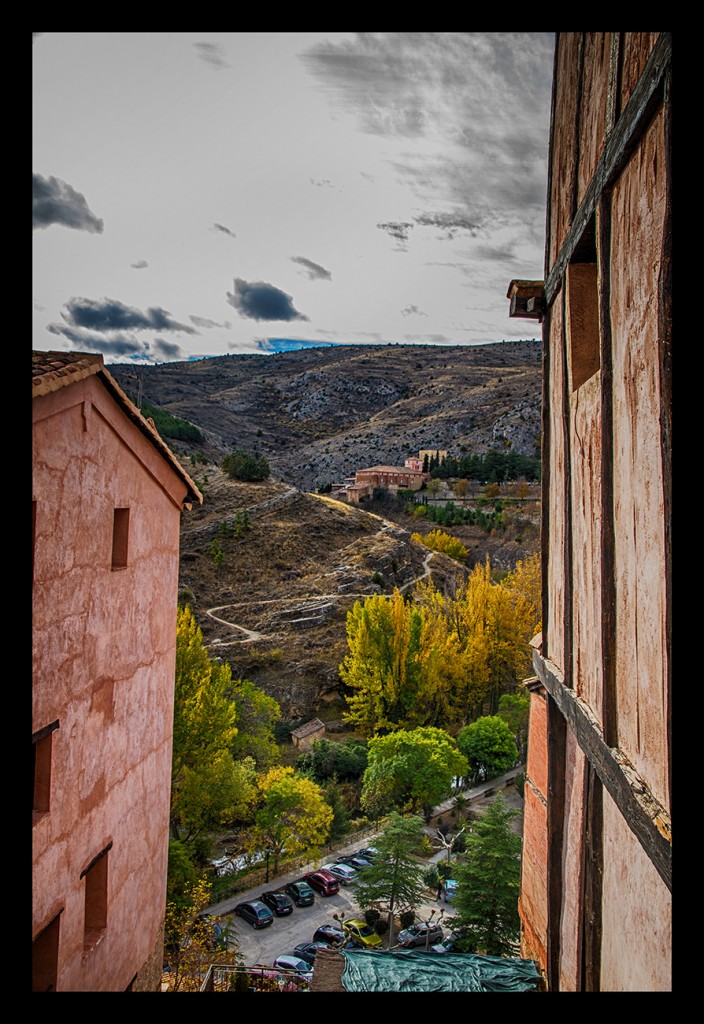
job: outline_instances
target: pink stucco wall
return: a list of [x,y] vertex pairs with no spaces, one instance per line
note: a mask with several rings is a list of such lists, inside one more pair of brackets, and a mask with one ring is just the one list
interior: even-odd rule
[[[33,936],[61,910],[57,991],[123,991],[136,975],[158,977],[165,898],[172,735],[180,510],[188,488],[166,461],[123,412],[95,375],[33,401],[33,499],[35,503],[33,602],[33,734],[58,719],[59,727],[52,735],[51,810],[33,823]],[[101,940],[84,956],[84,869],[109,843],[107,927]],[[117,506],[130,508],[128,567],[112,571],[113,511]]]

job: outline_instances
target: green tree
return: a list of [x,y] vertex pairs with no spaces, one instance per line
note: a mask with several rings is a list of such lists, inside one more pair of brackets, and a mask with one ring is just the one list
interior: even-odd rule
[[467,761],[471,775],[475,777],[483,775],[487,778],[493,778],[504,773],[516,764],[518,757],[518,751],[510,728],[504,720],[497,716],[482,716],[458,732],[457,744]]
[[266,459],[262,456],[253,455],[238,449],[232,452],[222,460],[221,467],[229,478],[245,481],[256,482],[269,478],[270,468]]
[[230,750],[237,734],[235,705],[227,695],[231,685],[231,672],[228,664],[211,662],[203,643],[202,633],[188,606],[177,610],[176,665],[172,767],[171,828],[173,837],[190,844],[205,831],[246,815],[255,797],[254,763],[247,759],[236,764]]
[[211,902],[211,886],[206,880],[202,879],[189,885],[181,902],[167,902],[165,921],[165,958],[170,967],[171,983],[168,991],[199,991],[210,964],[226,963],[233,965],[242,964],[242,957],[234,942],[234,935],[222,931],[214,918],[204,912]]
[[424,835],[424,822],[420,816],[405,817],[399,813],[393,811],[385,821],[381,831],[373,842],[379,854],[373,865],[359,870],[355,893],[355,901],[364,910],[373,907],[387,912],[389,925],[389,948],[394,944],[394,913],[414,908],[425,893],[424,864],[418,860],[417,852]]
[[327,841],[334,814],[320,787],[310,779],[297,775],[291,767],[275,766],[257,780],[261,803],[255,817],[255,825],[249,836],[251,848],[261,850],[268,849],[273,856],[273,874],[278,873],[281,854],[285,851],[290,856],[304,851],[312,855]]
[[367,742],[349,739],[341,743],[321,738],[313,742],[310,749],[300,754],[296,760],[295,765],[297,771],[308,776],[320,784],[334,780],[339,781],[356,780],[362,776],[367,766]]
[[530,709],[530,697],[525,691],[513,694],[502,694],[499,700],[498,717],[505,721],[511,731],[519,753],[519,758],[522,762],[526,756]]
[[275,738],[275,730],[282,717],[281,707],[276,700],[251,681],[243,679],[232,680],[228,693],[234,703],[236,714],[235,720],[237,731],[231,745],[232,754],[236,761],[246,758],[252,758],[258,770],[263,770],[280,761],[280,749]]
[[453,778],[465,775],[468,768],[466,759],[448,733],[433,727],[423,727],[410,731],[402,730],[370,739],[368,751],[368,766],[365,773],[361,801],[363,807],[376,816],[394,808],[416,810],[425,805],[434,806],[451,793]]
[[454,912],[449,924],[463,936],[459,944],[464,951],[495,956],[514,956],[520,935],[518,904],[520,880],[521,838],[513,829],[512,823],[518,812],[508,807],[500,793],[474,825],[466,840],[466,853],[454,868],[458,886],[453,902]]

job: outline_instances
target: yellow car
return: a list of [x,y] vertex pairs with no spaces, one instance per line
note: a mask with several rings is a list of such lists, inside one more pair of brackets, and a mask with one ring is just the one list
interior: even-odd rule
[[349,937],[366,948],[375,948],[381,946],[382,940],[380,936],[362,919],[352,919],[344,921],[342,927]]

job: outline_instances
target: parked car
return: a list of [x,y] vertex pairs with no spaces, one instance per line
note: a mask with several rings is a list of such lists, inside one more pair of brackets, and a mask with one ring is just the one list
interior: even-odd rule
[[456,941],[456,936],[451,935],[444,938],[440,943],[430,946],[431,951],[438,953],[454,952]]
[[322,870],[329,872],[333,876],[343,885],[348,885],[354,882],[357,877],[357,873],[355,869],[346,864],[336,862],[324,865]]
[[452,902],[456,894],[458,886],[458,882],[453,879],[447,879],[444,881],[445,899],[448,902]]
[[233,912],[234,914],[251,924],[253,928],[260,929],[269,926],[273,923],[274,915],[271,909],[259,900],[246,901],[236,905]]
[[444,937],[443,929],[437,924],[429,925],[419,922],[399,932],[397,939],[398,944],[404,948],[425,947],[427,942],[431,947],[434,943],[439,943]]
[[343,930],[335,925],[327,924],[319,927],[315,932],[313,936],[313,943],[324,942],[328,944],[338,944],[345,941],[346,935]]
[[337,863],[347,865],[356,870],[367,867],[372,866],[372,861],[364,857],[360,854],[355,854],[351,855],[339,856]]
[[318,871],[310,873],[304,876],[304,880],[308,883],[310,887],[323,896],[330,896],[339,893],[339,882],[337,878],[324,868]]
[[266,891],[260,895],[260,900],[273,911],[276,916],[285,916],[291,914],[294,908],[293,900],[285,893],[280,891]]
[[379,852],[374,846],[369,848],[363,848],[357,851],[358,854],[374,862],[379,859]]
[[355,919],[357,918],[343,921],[343,930],[353,939],[365,948],[376,948],[382,945],[382,939],[374,929],[368,925],[364,919]]
[[315,893],[308,883],[302,880],[298,880],[289,883],[284,886],[284,891],[293,901],[297,907],[310,906],[314,904],[315,898]]
[[307,962],[312,966],[314,963],[317,952],[321,948],[330,948],[330,943],[326,941],[316,941],[308,943],[301,943],[294,948],[294,955]]
[[304,975],[311,979],[312,976],[311,965],[301,958],[295,955],[283,955],[278,957],[274,961],[273,966],[279,970],[295,972],[297,974]]

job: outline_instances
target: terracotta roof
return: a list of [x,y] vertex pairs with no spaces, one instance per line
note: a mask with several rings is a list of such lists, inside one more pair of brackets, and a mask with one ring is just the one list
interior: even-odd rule
[[365,473],[380,472],[389,473],[387,472],[400,473],[405,475],[412,474],[417,474],[422,472],[421,470],[417,470],[404,466],[403,467],[395,466],[378,465],[357,471],[359,473]]
[[203,500],[202,494],[156,429],[152,420],[144,417],[105,368],[102,354],[52,351],[32,351],[32,398],[41,397],[93,375],[97,376],[127,416],[150,441],[188,487],[187,502],[197,501],[201,505]]

